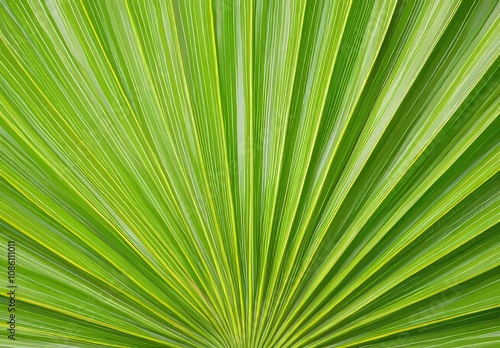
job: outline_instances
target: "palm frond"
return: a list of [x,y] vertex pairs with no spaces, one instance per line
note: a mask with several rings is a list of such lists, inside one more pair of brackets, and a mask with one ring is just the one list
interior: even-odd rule
[[2,274],[2,321],[10,320],[8,286],[16,285],[15,335],[3,329],[0,347],[425,347],[494,346],[499,344],[500,282],[499,186],[500,72],[500,3],[496,1],[342,0],[160,0],[148,1],[126,0],[3,0],[0,4],[1,199],[0,244],[7,250],[9,241],[15,242],[15,279]]

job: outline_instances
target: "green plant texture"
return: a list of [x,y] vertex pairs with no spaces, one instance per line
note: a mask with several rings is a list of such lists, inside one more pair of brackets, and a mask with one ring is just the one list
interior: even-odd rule
[[[190,347],[253,348],[368,347],[500,347],[500,1],[491,0],[0,0],[1,219],[0,224],[0,347]],[[9,288],[15,287],[15,336],[9,330]],[[15,242],[15,279],[8,277],[8,242]]]

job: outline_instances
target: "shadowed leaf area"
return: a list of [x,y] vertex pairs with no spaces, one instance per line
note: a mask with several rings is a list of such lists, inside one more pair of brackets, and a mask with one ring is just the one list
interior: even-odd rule
[[[500,85],[500,2],[493,0],[70,0],[0,0],[0,109],[1,151],[0,242],[2,251],[0,347],[190,347],[253,348],[356,347],[500,347]],[[15,300],[8,291],[15,285]],[[14,332],[9,320],[15,314]]]

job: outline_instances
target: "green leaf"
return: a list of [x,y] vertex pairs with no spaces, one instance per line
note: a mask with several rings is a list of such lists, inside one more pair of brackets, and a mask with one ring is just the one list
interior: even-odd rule
[[[7,323],[15,313],[15,337],[3,330],[0,347],[420,347],[498,346],[499,291],[500,129],[500,4],[494,1],[346,0],[144,0],[5,0],[0,3],[0,111],[1,153],[0,240],[5,257],[0,294],[0,318]],[[9,278],[7,248],[15,241],[15,278]],[[15,312],[9,312],[9,286],[16,285]]]

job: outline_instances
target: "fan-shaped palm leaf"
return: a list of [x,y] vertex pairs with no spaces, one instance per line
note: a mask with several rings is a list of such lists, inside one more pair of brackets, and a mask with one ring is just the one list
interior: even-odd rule
[[[499,91],[500,2],[492,0],[448,1],[392,0],[104,0],[2,0],[0,5],[1,125],[1,242],[6,265],[8,246],[15,247],[15,279],[4,266],[1,309],[3,323],[15,315],[15,331],[3,330],[0,347],[372,347],[496,346],[500,344],[499,123]],[[15,289],[15,312],[9,312],[9,289]]]

